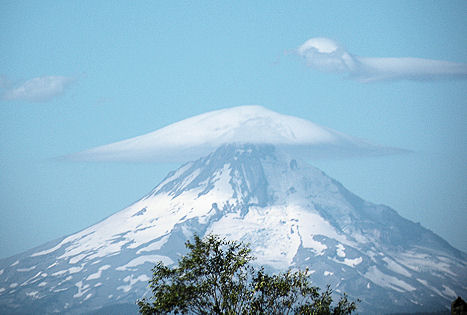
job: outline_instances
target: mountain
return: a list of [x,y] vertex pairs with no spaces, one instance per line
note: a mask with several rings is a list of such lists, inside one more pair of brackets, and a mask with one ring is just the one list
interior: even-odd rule
[[454,248],[436,234],[400,216],[389,207],[373,204],[363,200],[319,170],[282,152],[272,145],[244,144],[231,144],[222,146],[207,156],[185,164],[167,176],[153,191],[127,208],[82,231],[0,261],[0,313],[61,313],[80,314],[105,309],[116,309],[115,304],[133,303],[148,293],[147,282],[151,276],[151,269],[158,260],[171,265],[185,252],[184,242],[195,234],[213,233],[250,243],[258,265],[264,265],[272,272],[292,267],[309,268],[312,273],[313,284],[322,287],[329,283],[337,295],[347,292],[353,299],[360,298],[359,314],[436,311],[449,307],[451,301],[459,295],[466,296],[467,271],[466,254]]

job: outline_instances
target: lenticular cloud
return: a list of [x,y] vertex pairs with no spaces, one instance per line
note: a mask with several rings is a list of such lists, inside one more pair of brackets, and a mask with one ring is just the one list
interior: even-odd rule
[[388,80],[416,80],[421,81],[447,79],[467,79],[467,64],[437,60],[417,58],[378,58],[362,57],[354,55],[345,50],[339,43],[327,38],[312,38],[307,41],[298,48],[296,52],[306,60],[308,66],[324,72],[348,74],[350,78],[363,82],[381,81]]
[[267,144],[273,145],[281,149],[310,158],[321,158],[372,155],[384,155],[405,152],[400,149],[380,146],[342,134],[334,130],[317,125],[307,120],[274,112],[260,106],[241,106],[206,113],[177,122],[147,134],[118,142],[101,146],[68,156],[72,160],[96,161],[165,162],[182,162],[194,159],[210,153],[221,145],[234,143]]

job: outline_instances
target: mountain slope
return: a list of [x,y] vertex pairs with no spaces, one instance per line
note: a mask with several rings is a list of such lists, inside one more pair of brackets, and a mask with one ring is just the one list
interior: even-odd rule
[[346,291],[351,297],[361,299],[359,314],[436,310],[448,306],[457,295],[465,296],[467,279],[466,254],[455,249],[434,233],[400,216],[393,210],[385,206],[372,204],[359,198],[319,170],[282,153],[271,145],[224,145],[208,156],[186,164],[170,174],[149,194],[129,207],[82,231],[15,256],[0,261],[0,313],[28,312],[33,309],[40,313],[66,312],[73,313],[84,313],[117,303],[132,303],[145,294],[153,265],[160,260],[167,264],[175,263],[184,250],[184,242],[196,232],[201,235],[213,233],[250,243],[258,263],[273,271],[296,267],[309,268],[313,274],[314,284],[323,287],[329,283],[338,295]]

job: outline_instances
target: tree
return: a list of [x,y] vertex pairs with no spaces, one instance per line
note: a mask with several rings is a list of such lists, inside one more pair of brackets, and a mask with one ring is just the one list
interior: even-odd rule
[[321,294],[319,288],[310,285],[310,276],[307,271],[289,271],[269,276],[262,267],[257,271],[250,263],[254,258],[248,245],[240,242],[228,241],[214,235],[209,235],[202,239],[195,234],[194,242],[186,241],[188,253],[180,259],[177,266],[171,267],[165,266],[161,262],[157,263],[153,269],[153,276],[149,283],[153,294],[150,300],[144,299],[138,301],[140,313],[147,314],[187,313],[192,314],[221,314],[225,315],[242,314],[310,314],[317,315],[331,314],[338,315],[351,314],[356,308],[355,302],[349,302],[346,295],[340,299],[337,305],[333,307],[330,287]]

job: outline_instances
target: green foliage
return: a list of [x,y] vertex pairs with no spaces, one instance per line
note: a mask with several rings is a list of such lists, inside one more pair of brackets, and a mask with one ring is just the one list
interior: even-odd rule
[[338,315],[351,314],[356,308],[355,302],[349,303],[347,296],[341,298],[336,307],[332,307],[332,292],[328,286],[326,291],[320,293],[320,289],[311,285],[308,270],[303,271],[299,270],[295,271],[290,270],[286,272],[271,276],[265,273],[262,267],[256,274],[252,282],[254,288],[251,302],[247,314],[314,314],[318,315],[331,314]]
[[192,244],[189,240],[186,244],[189,252],[179,260],[178,266],[172,267],[164,266],[160,261],[153,269],[153,278],[149,282],[153,295],[150,300],[144,299],[137,301],[141,314],[165,314],[169,313],[178,314],[221,314],[225,315],[242,314],[307,314],[320,315],[329,314],[338,315],[351,314],[356,308],[355,302],[350,303],[345,295],[335,307],[331,306],[332,301],[330,288],[320,294],[319,288],[311,286],[308,271],[289,271],[272,276],[265,273],[264,268],[256,271],[249,263],[255,258],[250,255],[251,249],[246,245],[240,242],[227,241],[214,235],[209,235],[202,239],[196,235]]

